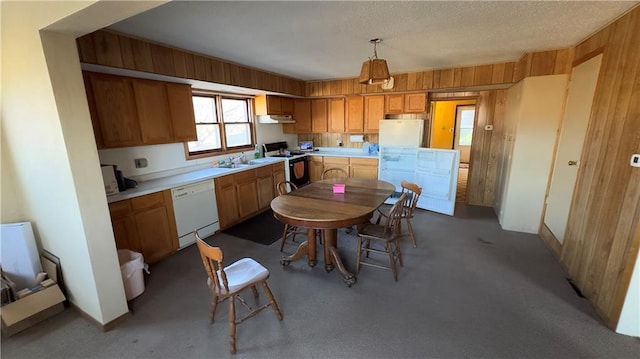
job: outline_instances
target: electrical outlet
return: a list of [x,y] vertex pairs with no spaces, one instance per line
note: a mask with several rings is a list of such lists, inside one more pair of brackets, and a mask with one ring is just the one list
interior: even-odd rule
[[136,168],[144,168],[148,166],[148,163],[146,158],[136,158],[138,159],[134,159],[135,167]]
[[337,140],[337,145],[340,147],[342,147],[343,144],[341,140]]

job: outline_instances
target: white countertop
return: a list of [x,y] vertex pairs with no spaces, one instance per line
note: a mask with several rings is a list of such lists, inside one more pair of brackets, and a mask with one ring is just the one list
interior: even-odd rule
[[[266,157],[254,161],[264,162],[247,167],[235,168],[224,168],[212,167],[146,181],[138,181],[138,186],[113,195],[107,196],[108,203],[115,202],[140,196],[186,185],[214,178],[279,162],[287,160],[281,157]],[[322,149],[308,153],[308,155],[312,156],[355,157],[360,158],[373,158],[377,159],[378,155],[369,155],[365,154],[359,149],[339,149],[334,150],[326,149]]]

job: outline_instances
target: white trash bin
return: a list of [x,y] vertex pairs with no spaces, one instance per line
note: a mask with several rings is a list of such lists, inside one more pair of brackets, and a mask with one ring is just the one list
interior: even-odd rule
[[118,250],[118,257],[127,301],[131,300],[144,292],[145,288],[143,273],[143,268],[148,274],[147,266],[144,262],[142,254],[134,251],[123,249],[125,250]]

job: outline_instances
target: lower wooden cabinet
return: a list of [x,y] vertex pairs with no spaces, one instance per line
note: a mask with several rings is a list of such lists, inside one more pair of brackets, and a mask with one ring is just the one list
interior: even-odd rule
[[320,180],[323,171],[329,168],[341,168],[352,178],[356,178],[377,179],[378,175],[378,159],[374,158],[346,157],[324,156],[311,156],[309,161],[310,169],[310,181],[313,182]]
[[126,200],[110,203],[109,207],[117,249],[128,249],[141,253],[146,263],[152,264],[176,252],[179,245],[172,200],[170,190],[166,190]]
[[234,225],[261,212],[270,207],[270,203],[277,193],[274,186],[279,182],[284,180],[284,163],[278,163],[247,170],[224,176],[215,179],[215,187],[220,228],[224,229]]

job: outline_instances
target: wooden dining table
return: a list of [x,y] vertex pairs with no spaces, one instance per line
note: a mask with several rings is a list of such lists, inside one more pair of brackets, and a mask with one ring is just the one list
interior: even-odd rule
[[[356,277],[345,269],[337,249],[337,228],[348,228],[369,221],[375,210],[395,191],[395,186],[390,183],[373,179],[341,178],[332,178],[315,182],[284,195],[279,196],[272,200],[271,205],[274,215],[281,222],[295,226],[308,229],[308,239],[300,244],[293,255],[282,257],[281,264],[286,266],[306,255],[309,266],[314,267],[317,263],[317,256],[316,231],[322,231],[325,269],[328,273],[337,267],[349,287],[357,281]],[[333,184],[345,184],[345,193],[334,193]]]

